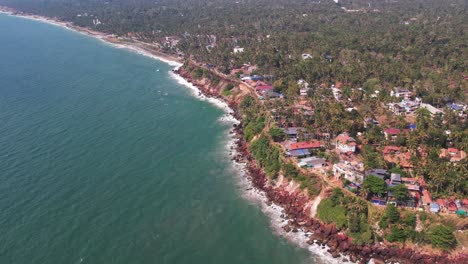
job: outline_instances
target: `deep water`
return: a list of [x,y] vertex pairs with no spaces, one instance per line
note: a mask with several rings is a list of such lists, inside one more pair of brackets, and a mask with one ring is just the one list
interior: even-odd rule
[[128,264],[132,263],[205,264],[255,264],[314,263],[309,252],[295,246],[271,231],[268,219],[257,206],[243,199],[226,147],[230,124],[218,121],[224,112],[210,103],[194,98],[187,88],[177,83],[169,74],[171,66],[124,49],[115,48],[100,41],[56,26],[0,14],[0,263],[17,264],[64,264],[85,263]]

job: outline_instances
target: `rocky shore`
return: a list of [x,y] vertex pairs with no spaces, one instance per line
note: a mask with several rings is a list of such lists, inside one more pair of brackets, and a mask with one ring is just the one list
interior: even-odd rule
[[[235,125],[231,133],[234,133],[237,140],[236,145],[237,155],[233,157],[233,161],[246,164],[247,176],[255,188],[264,192],[269,202],[277,204],[283,208],[283,213],[281,216],[286,220],[286,224],[282,227],[285,232],[299,232],[299,230],[309,235],[307,244],[316,244],[324,249],[328,248],[328,252],[335,258],[346,255],[342,262],[367,263],[372,259],[374,263],[412,263],[430,264],[439,263],[456,264],[468,263],[468,254],[460,254],[453,256],[446,253],[435,255],[419,252],[409,248],[403,248],[384,244],[380,245],[356,245],[352,243],[352,239],[345,234],[339,231],[334,224],[325,224],[317,219],[310,217],[309,207],[305,205],[310,202],[309,198],[305,196],[302,192],[290,192],[281,187],[276,187],[271,184],[262,169],[258,166],[248,150],[247,144],[243,138],[243,131],[242,123]],[[189,72],[182,67],[174,71],[198,88],[205,96],[217,98],[226,102],[234,112],[235,119],[241,120],[238,107],[240,101],[238,97],[234,100],[229,97],[222,96],[220,87],[212,86],[205,80],[193,80]],[[224,80],[228,83],[232,80]]]

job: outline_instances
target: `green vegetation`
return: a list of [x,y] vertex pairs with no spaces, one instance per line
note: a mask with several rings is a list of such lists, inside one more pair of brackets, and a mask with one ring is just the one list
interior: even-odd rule
[[346,209],[345,207],[341,205],[341,201],[343,197],[340,189],[334,189],[340,191],[334,191],[333,195],[329,198],[321,201],[317,208],[317,215],[323,222],[328,223],[335,223],[338,228],[344,228],[347,226]]
[[276,126],[271,126],[269,130],[269,134],[273,139],[273,140],[277,142],[283,140],[285,135],[284,131]]
[[266,136],[262,135],[261,137],[253,142],[249,148],[254,158],[259,162],[260,166],[264,167],[265,171],[268,176],[272,178],[276,178],[281,167],[280,150],[276,147],[271,145],[269,140]]
[[244,137],[248,143],[253,137],[261,132],[265,126],[265,119],[262,115],[254,120],[249,121],[251,122],[246,123],[244,130]]
[[403,202],[407,200],[408,198],[408,189],[405,184],[400,184],[390,188],[390,190],[397,201]]
[[382,195],[382,194],[386,193],[387,189],[387,188],[386,184],[384,180],[378,177],[373,175],[370,175],[365,178],[363,185],[364,190],[372,194]]
[[367,204],[358,198],[351,196],[345,196],[340,188],[335,188],[332,194],[329,198],[323,199],[317,208],[317,215],[319,219],[326,223],[335,223],[338,229],[339,228],[347,229],[349,234],[353,239],[354,243],[358,244],[369,243],[373,241],[374,236],[371,228],[368,224],[368,217]]
[[434,247],[438,247],[441,248],[445,250],[449,250],[455,247],[456,244],[456,240],[454,235],[453,234],[453,229],[443,225],[438,225],[430,229],[430,237],[431,243]]

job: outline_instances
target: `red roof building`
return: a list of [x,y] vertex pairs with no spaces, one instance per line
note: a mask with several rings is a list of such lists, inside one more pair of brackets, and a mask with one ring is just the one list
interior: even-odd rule
[[269,85],[260,85],[255,87],[256,91],[262,91],[273,90],[274,88],[273,86]]
[[452,212],[456,212],[458,209],[456,203],[452,201],[450,201],[447,205],[447,207],[448,211]]
[[321,145],[319,141],[313,141],[311,142],[307,141],[309,142],[304,142],[292,143],[289,148],[289,150],[307,149],[313,149],[320,148]]
[[430,194],[428,190],[423,190],[422,193],[422,200],[424,204],[428,204],[432,203],[431,195]]
[[384,155],[390,154],[392,153],[396,153],[400,151],[401,147],[395,146],[387,146],[385,147],[384,147],[383,151],[382,151]]
[[436,200],[436,203],[441,207],[445,207],[446,203],[447,202],[443,199],[440,198]]
[[389,135],[398,135],[401,131],[400,129],[394,128],[389,128],[385,130],[384,129],[384,133],[388,134]]

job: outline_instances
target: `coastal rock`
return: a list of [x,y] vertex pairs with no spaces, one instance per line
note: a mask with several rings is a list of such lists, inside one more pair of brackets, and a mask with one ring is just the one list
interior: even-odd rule
[[339,253],[335,251],[335,252],[332,253],[332,257],[335,258],[341,257],[340,256],[340,254]]

